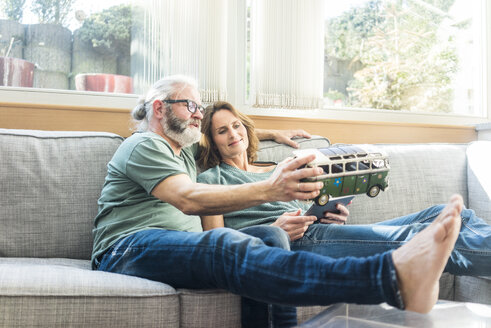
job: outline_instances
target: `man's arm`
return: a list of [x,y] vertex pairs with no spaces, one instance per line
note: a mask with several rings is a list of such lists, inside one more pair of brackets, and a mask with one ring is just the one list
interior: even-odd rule
[[186,214],[195,215],[216,215],[251,207],[262,203],[276,201],[289,201],[295,199],[311,199],[316,197],[323,186],[322,182],[300,182],[301,179],[322,174],[322,168],[306,168],[297,170],[297,168],[313,160],[315,156],[312,155],[294,159],[287,159],[279,164],[269,179],[259,182],[237,185],[213,185],[194,183],[185,173],[169,177],[160,182],[152,191],[152,195],[174,206]]
[[298,144],[290,138],[298,137],[311,138],[311,135],[307,132],[301,129],[297,130],[273,130],[259,129],[255,129],[255,133],[259,140],[273,140],[279,143],[283,143],[295,148],[298,148]]

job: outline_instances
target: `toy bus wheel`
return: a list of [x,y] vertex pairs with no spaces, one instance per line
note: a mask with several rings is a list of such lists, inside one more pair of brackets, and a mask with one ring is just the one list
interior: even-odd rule
[[321,206],[326,205],[324,204],[328,203],[330,197],[329,196],[329,195],[324,194],[320,196],[317,200],[317,204]]
[[372,197],[376,197],[379,193],[380,191],[380,187],[377,185],[373,186],[369,189],[369,190],[367,194],[368,196],[374,198]]

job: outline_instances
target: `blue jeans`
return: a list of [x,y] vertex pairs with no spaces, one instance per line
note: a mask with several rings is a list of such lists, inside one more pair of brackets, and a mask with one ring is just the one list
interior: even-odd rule
[[[244,297],[241,297],[241,322],[242,328],[253,328],[264,327],[285,328],[297,326],[297,312],[296,307],[276,304],[268,304]],[[288,235],[283,229],[267,225],[258,225],[240,229],[239,231],[261,239],[267,246],[278,247],[286,250],[290,250],[290,240]]]
[[[295,251],[307,251],[335,258],[340,258],[348,256],[365,257],[395,249],[399,247],[430,224],[440,213],[445,205],[437,205],[416,213],[374,224],[364,225],[355,225],[317,224],[311,225],[303,237],[291,243],[291,249]],[[454,249],[444,271],[457,275],[491,276],[491,226],[476,216],[474,210],[464,209],[461,214],[462,220],[462,227]]]
[[324,305],[342,302],[365,304],[376,304],[384,302],[403,309],[403,305],[397,285],[396,273],[392,260],[391,251],[366,258],[351,258],[335,259],[308,252],[293,252],[276,247],[267,246],[261,239],[228,228],[221,228],[199,233],[155,229],[140,231],[116,242],[96,263],[98,270],[125,274],[162,282],[177,288],[203,289],[208,288],[220,288],[248,298],[266,303],[294,306],[311,305]]

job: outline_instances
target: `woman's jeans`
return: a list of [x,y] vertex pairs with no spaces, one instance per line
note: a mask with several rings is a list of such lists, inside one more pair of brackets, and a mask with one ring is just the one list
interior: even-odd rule
[[[403,309],[403,305],[398,288],[395,268],[393,264],[391,251],[366,258],[351,258],[335,259],[308,252],[292,252],[281,248],[268,246],[260,239],[232,229],[220,228],[200,233],[154,229],[137,232],[118,241],[95,263],[98,270],[125,274],[162,282],[177,288],[190,288],[194,289],[215,288],[225,289],[233,293],[266,303],[295,306],[310,305],[324,305],[342,302],[365,304],[376,304],[384,302]],[[280,229],[266,226],[261,229]]]
[[[302,238],[291,243],[291,249],[295,251],[307,251],[335,258],[340,258],[348,256],[365,257],[395,249],[399,247],[430,224],[440,213],[445,205],[437,205],[416,213],[375,224],[361,225],[312,224]],[[444,271],[457,275],[482,276],[491,276],[491,226],[476,216],[474,210],[464,209],[461,214],[462,220],[462,225],[460,233],[450,258]]]
[[[440,213],[445,205],[438,205],[416,213],[375,224],[357,225],[315,224],[310,226],[303,238],[286,245],[284,239],[277,237],[276,245],[270,240],[264,241],[269,245],[288,249],[288,247],[296,251],[303,250],[335,258],[339,258],[348,256],[365,257],[395,249],[410,239],[417,233],[429,225]],[[461,212],[462,226],[458,239],[446,267],[445,271],[458,275],[491,275],[491,226],[475,215],[474,211],[466,209]],[[296,315],[294,307],[281,307],[274,305],[269,307],[270,323],[275,327],[289,327],[295,325]],[[248,300],[245,304],[259,313],[267,311],[267,305]],[[264,235],[256,235],[256,230],[246,230],[254,227],[250,227],[240,230],[264,239]]]

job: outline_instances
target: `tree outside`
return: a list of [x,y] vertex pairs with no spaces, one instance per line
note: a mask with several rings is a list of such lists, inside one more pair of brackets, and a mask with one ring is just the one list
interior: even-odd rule
[[30,8],[33,13],[38,17],[39,23],[44,24],[50,23],[65,26],[67,26],[72,7],[77,0],[33,0]]
[[19,22],[21,22],[23,17],[24,5],[25,7],[26,0],[4,0],[2,3],[2,9],[7,19]]
[[423,1],[389,0],[370,0],[360,7],[354,8],[326,22],[326,47],[327,55],[342,60],[348,60],[361,67],[353,72],[353,78],[348,84],[345,90],[337,90],[346,93],[345,106],[383,109],[440,112],[452,112],[453,93],[451,85],[454,76],[458,69],[458,58],[456,48],[456,31],[466,27],[467,21],[452,25],[448,30],[449,9],[456,0],[427,0]]

